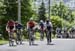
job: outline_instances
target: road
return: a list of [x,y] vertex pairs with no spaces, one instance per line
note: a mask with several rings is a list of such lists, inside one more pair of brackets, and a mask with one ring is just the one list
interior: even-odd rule
[[34,42],[38,45],[29,46],[27,41],[22,43],[24,43],[25,44],[16,46],[12,47],[8,47],[10,46],[8,44],[4,45],[1,45],[0,47],[0,51],[75,51],[75,39],[53,39],[51,45],[47,45],[46,42],[46,40],[42,41],[38,41]]

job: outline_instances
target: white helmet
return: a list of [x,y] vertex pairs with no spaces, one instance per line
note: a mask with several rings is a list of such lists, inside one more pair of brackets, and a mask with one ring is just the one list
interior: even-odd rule
[[30,18],[30,21],[34,20],[32,19],[34,18]]
[[43,20],[40,20],[40,22],[43,22]]

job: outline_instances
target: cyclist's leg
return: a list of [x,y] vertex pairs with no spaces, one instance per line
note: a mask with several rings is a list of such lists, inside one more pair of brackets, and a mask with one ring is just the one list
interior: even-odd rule
[[40,30],[40,40],[42,41],[44,38],[44,34],[42,30]]
[[17,32],[18,43],[19,45],[20,39],[20,31],[18,29]]
[[30,38],[29,40],[29,45],[32,45]]
[[11,33],[9,31],[8,35],[9,33],[9,46],[12,46],[11,41]]
[[18,46],[18,30],[16,28],[16,43]]
[[42,31],[40,29],[40,40],[42,40]]
[[28,31],[28,35],[29,41],[29,45],[31,45],[31,31],[30,33],[31,29],[29,27]]
[[18,43],[22,44],[21,39],[21,32],[18,28],[17,33],[17,44],[20,44]]
[[47,31],[45,29],[45,33],[47,39]]
[[34,43],[34,38],[35,40],[34,36],[34,32],[32,28],[30,31],[30,41],[32,46]]
[[50,44],[51,42],[51,33],[48,29],[47,36],[47,44]]
[[47,36],[47,44],[49,44],[49,36]]
[[12,47],[14,45],[14,41],[15,39],[13,30],[11,33],[12,39]]
[[44,39],[44,31],[42,31],[43,37],[43,41]]
[[22,44],[22,33],[20,29],[20,44]]
[[35,36],[34,35],[34,31],[32,31],[32,44],[34,44]]
[[20,44],[21,40],[21,34],[19,29],[18,31],[18,41]]
[[48,30],[46,35],[47,39],[47,44],[49,44],[49,34]]
[[13,46],[14,44],[13,38],[14,40],[13,32],[10,32],[10,46]]
[[52,42],[51,37],[51,30],[49,33],[49,38],[50,44]]
[[28,28],[28,33],[29,45],[31,45],[30,36],[30,30]]

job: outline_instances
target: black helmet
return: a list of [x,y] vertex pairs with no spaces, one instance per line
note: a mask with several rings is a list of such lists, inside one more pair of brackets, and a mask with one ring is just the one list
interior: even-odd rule
[[45,21],[49,22],[49,19],[48,19]]

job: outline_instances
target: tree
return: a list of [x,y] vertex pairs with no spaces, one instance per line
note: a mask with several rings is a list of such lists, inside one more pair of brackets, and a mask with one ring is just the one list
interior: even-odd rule
[[2,33],[3,38],[4,36],[4,34],[3,34],[5,31],[5,25],[7,24],[3,23],[6,21],[4,19],[6,18],[2,15],[5,13],[5,8],[4,10],[5,6],[3,3],[4,3],[4,0],[0,0],[0,33]]
[[21,9],[22,13],[21,12],[22,18],[22,23],[25,24],[26,24],[28,20],[32,17],[33,13],[34,13],[31,7],[33,5],[29,4],[32,3],[30,1],[32,0],[23,0],[21,5],[22,5]]
[[41,20],[45,21],[46,19],[46,15],[45,17],[46,12],[44,11],[46,11],[45,7],[44,2],[42,2],[40,7],[39,10],[38,16],[39,14],[38,19],[38,21]]
[[67,8],[69,7],[65,6],[61,1],[59,4],[54,4],[56,5],[52,6],[51,11],[51,15],[58,16],[70,22],[74,21],[74,17],[71,10]]
[[64,19],[59,17],[60,16],[52,16],[50,17],[52,24],[53,22],[53,28],[55,31],[57,27],[64,28],[65,27],[70,28],[74,22],[72,24]]
[[51,15],[56,16],[58,15],[58,5],[56,3],[55,5],[51,7]]
[[[61,1],[59,4],[56,4],[54,6],[52,6],[52,8],[51,8],[51,14],[52,16],[59,16],[63,20],[59,21],[61,25],[61,28],[65,26],[69,27],[69,25],[71,26],[70,24],[72,24],[72,22],[74,22],[74,15],[72,14],[72,10],[69,9],[68,8],[67,6],[64,5]],[[63,23],[66,22],[66,24]],[[69,23],[71,23],[69,24]],[[57,19],[58,20],[58,19]],[[67,25],[66,25],[67,24]],[[58,26],[59,27],[59,26]]]
[[[4,5],[6,5],[6,9],[5,7],[6,12],[5,16],[8,17],[5,19],[11,19],[15,20],[18,19],[18,14],[17,16],[18,10],[18,5],[17,0],[4,0]],[[32,15],[33,14],[30,2],[30,0],[21,0],[21,15],[22,23],[27,22]]]
[[2,0],[0,0],[0,19],[3,19],[4,18],[3,15],[5,12],[4,8],[5,6],[3,3],[5,2]]
[[8,18],[6,18],[7,20],[11,19],[16,20],[17,18],[17,14],[18,10],[17,12],[18,7],[17,6],[17,2],[16,1],[18,0],[4,0],[4,5],[6,6],[5,9],[6,13],[3,15]]
[[[17,21],[18,17],[17,12],[18,14],[18,5],[17,0],[5,0],[2,2],[4,7],[0,7],[1,8],[2,8],[1,16],[2,14],[1,18],[3,15],[3,19],[1,19],[2,21],[1,20],[2,24],[0,25],[3,27],[1,27],[3,34],[4,37],[7,38],[6,29],[5,29],[7,21],[10,19],[12,19],[16,21]],[[30,0],[21,0],[21,17],[23,25],[25,26],[27,21],[31,18],[29,17],[32,17],[33,12],[31,7]],[[0,9],[0,11],[1,11],[1,10]],[[3,11],[4,11],[4,12],[3,13]]]

